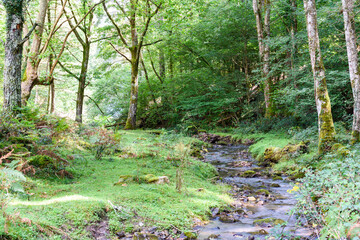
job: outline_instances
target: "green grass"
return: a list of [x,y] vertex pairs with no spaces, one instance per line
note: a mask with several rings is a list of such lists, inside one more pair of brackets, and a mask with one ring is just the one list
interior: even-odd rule
[[[63,150],[63,154],[76,156],[69,170],[74,173],[75,178],[71,180],[67,179],[63,180],[55,178],[51,179],[34,179],[30,180],[32,187],[29,192],[35,194],[30,197],[30,201],[15,199],[11,204],[8,212],[19,212],[21,217],[26,217],[44,228],[52,229],[52,227],[59,229],[75,239],[86,239],[91,238],[85,227],[99,220],[105,215],[107,216],[112,234],[122,230],[131,231],[134,225],[141,222],[147,226],[156,226],[163,229],[168,229],[174,226],[183,230],[190,229],[194,223],[194,219],[207,220],[210,207],[229,204],[232,199],[226,194],[227,186],[213,184],[211,180],[215,175],[216,171],[213,166],[194,159],[190,160],[184,172],[184,189],[180,194],[175,188],[175,181],[176,169],[180,162],[175,159],[182,155],[177,150],[179,143],[191,144],[196,140],[178,135],[168,134],[158,135],[143,131],[122,131],[120,145],[122,151],[112,156],[105,157],[101,160],[95,160],[93,155],[89,151],[69,150]],[[34,224],[30,227],[24,224],[17,225],[11,224],[9,235],[15,238],[28,239],[37,239],[41,236],[47,239],[60,239],[60,232],[50,236],[43,232]],[[151,174],[158,176],[169,176],[170,184],[160,185],[130,182],[125,185],[114,185],[121,175],[144,175]],[[124,210],[116,211],[112,208],[112,204]],[[4,225],[4,220],[0,219],[0,226]]]

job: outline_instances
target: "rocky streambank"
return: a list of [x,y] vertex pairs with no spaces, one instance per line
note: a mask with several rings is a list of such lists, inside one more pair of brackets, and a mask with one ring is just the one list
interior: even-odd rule
[[[269,232],[275,232],[273,239],[313,239],[311,229],[299,226],[297,219],[289,213],[296,203],[295,195],[290,192],[294,188],[289,176],[285,176],[278,172],[275,172],[268,166],[272,164],[262,164],[259,166],[257,161],[250,156],[247,145],[237,143],[236,145],[214,145],[205,156],[204,161],[211,163],[217,168],[220,176],[219,182],[225,183],[232,186],[230,193],[235,200],[232,205],[224,208],[215,208],[211,209],[213,220],[200,231],[198,239],[264,239],[269,236]],[[265,158],[262,158],[262,163],[271,163],[276,155],[276,161],[281,153],[286,154],[306,149],[301,143],[299,146],[294,146],[281,149],[273,149],[265,154]],[[218,139],[222,139],[207,135],[206,137],[211,140]],[[281,235],[286,236],[288,238],[281,238]]]

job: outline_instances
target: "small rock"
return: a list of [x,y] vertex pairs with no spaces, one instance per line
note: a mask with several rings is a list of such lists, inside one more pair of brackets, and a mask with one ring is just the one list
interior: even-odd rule
[[247,198],[249,201],[254,202],[256,201],[256,198],[252,196],[251,196]]

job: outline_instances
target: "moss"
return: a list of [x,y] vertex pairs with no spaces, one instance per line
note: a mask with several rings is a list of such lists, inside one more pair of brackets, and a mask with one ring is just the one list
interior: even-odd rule
[[256,191],[256,194],[260,194],[267,195],[267,196],[271,194],[270,193],[267,189],[260,189]]
[[145,233],[135,233],[132,239],[135,240],[158,240],[159,238],[159,237],[153,234]]
[[280,185],[275,183],[273,183],[269,186],[276,188],[280,187]]
[[18,137],[11,136],[8,140],[13,143],[20,143],[27,144],[31,144],[32,142],[37,140],[36,138],[22,137]]
[[30,164],[37,167],[42,168],[51,167],[56,168],[55,163],[55,162],[51,157],[44,155],[37,155],[33,157],[29,160],[29,162]]
[[146,183],[153,183],[158,181],[159,179],[159,177],[157,177],[152,174],[148,174],[143,177],[140,177],[144,179]]
[[275,180],[282,180],[284,179],[280,176],[276,176],[271,179]]
[[197,239],[197,234],[194,232],[187,231],[189,232],[184,232],[184,235],[187,237],[185,238],[189,240],[192,239]]
[[248,170],[246,171],[241,174],[241,176],[246,178],[253,177],[256,173],[256,172],[252,170]]
[[346,148],[346,147],[339,143],[336,143],[332,146],[331,151],[331,152],[335,153],[337,156],[341,157],[345,157],[349,155],[350,154],[350,150]]
[[303,172],[299,172],[294,175],[289,177],[290,180],[295,180],[300,179],[305,177],[305,173]]
[[121,175],[119,178],[118,182],[113,185],[118,185],[123,184],[125,183],[133,180],[133,176],[131,175]]
[[351,145],[353,145],[359,142],[360,142],[360,132],[355,130],[356,131],[352,131],[352,134]]
[[262,219],[254,220],[254,225],[260,225],[264,223],[267,223],[272,225],[273,226],[278,225],[282,225],[286,222],[285,221],[281,219],[271,218],[264,218],[266,219]]

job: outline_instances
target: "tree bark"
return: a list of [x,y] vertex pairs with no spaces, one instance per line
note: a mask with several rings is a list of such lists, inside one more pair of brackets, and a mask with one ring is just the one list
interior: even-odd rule
[[319,140],[318,149],[319,153],[322,153],[328,151],[334,142],[335,132],[331,110],[331,106],[330,99],[328,93],[325,74],[325,70],[321,55],[317,21],[317,16],[316,9],[315,0],[304,0],[304,6],[306,17],[307,30],[308,34],[309,50],[313,74],[315,90],[315,98],[317,110],[318,118],[318,122]]
[[22,40],[23,22],[23,1],[3,0],[7,15],[6,26],[5,60],[4,63],[4,83],[3,87],[4,93],[4,104],[3,106],[5,111],[12,111],[16,108],[21,106],[21,73],[22,57],[23,45],[21,44]]
[[86,81],[88,68],[90,53],[90,43],[91,42],[87,41],[86,42],[83,46],[83,54],[81,70],[78,87],[77,97],[76,104],[76,117],[75,121],[82,123],[83,113],[83,107],[86,84]]
[[39,24],[35,31],[32,43],[27,62],[26,71],[22,83],[21,82],[22,88],[22,104],[25,105],[31,95],[31,91],[38,81],[38,68],[40,63],[39,56],[40,49],[45,22],[46,14],[48,10],[48,4],[49,0],[40,0],[39,7],[39,11],[36,19],[36,23]]
[[[270,0],[253,0],[253,8],[256,20],[258,41],[259,47],[259,53],[261,61],[263,65],[263,78],[265,79],[264,84],[265,111],[265,117],[269,118],[270,117],[274,116],[274,105],[273,100],[271,96],[271,88],[272,83],[271,79],[269,75],[270,69],[270,49],[269,45],[267,41],[270,36],[270,12],[271,8],[270,4]],[[262,17],[262,10],[264,13],[264,20]]]
[[131,35],[131,39],[132,45],[130,49],[131,57],[131,82],[130,103],[128,116],[125,127],[126,130],[135,129],[136,127],[136,115],[137,111],[138,93],[138,78],[139,56],[140,58],[138,49],[139,47],[137,31],[136,26],[136,0],[131,0],[130,5],[131,3],[131,14],[130,19]]
[[352,138],[351,143],[354,144],[360,141],[360,91],[359,93],[360,88],[360,76],[358,60],[358,56],[356,40],[355,25],[355,19],[354,8],[355,0],[342,0],[343,12],[344,19],[345,33],[348,61],[349,67],[350,79],[352,88],[354,103],[353,123],[352,128]]

